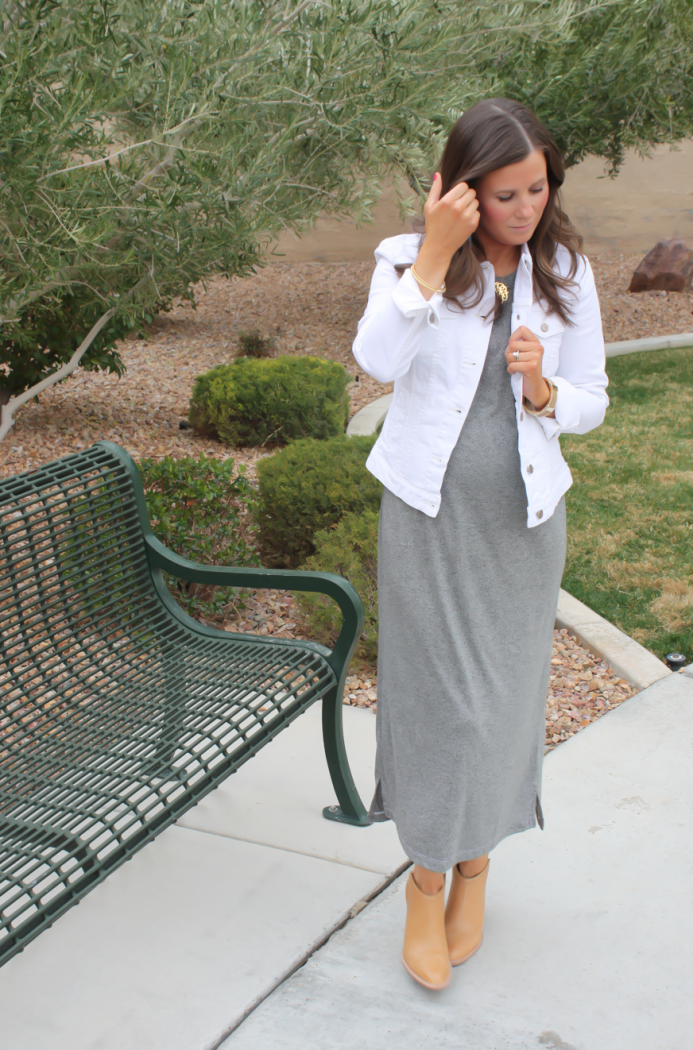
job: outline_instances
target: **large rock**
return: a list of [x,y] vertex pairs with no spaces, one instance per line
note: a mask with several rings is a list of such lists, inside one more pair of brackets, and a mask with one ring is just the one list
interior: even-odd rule
[[691,286],[693,275],[693,248],[683,240],[674,238],[658,242],[642,260],[632,275],[629,291],[634,292],[653,290],[682,291]]

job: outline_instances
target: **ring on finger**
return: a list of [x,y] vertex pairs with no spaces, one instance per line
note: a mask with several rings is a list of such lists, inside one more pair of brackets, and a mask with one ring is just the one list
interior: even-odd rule
[[520,354],[519,350],[515,350],[513,353],[513,357],[516,363],[517,362],[518,362],[520,358]]

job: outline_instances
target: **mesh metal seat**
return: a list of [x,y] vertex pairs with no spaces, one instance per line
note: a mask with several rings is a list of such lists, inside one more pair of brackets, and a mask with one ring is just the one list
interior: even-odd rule
[[[361,602],[349,582],[327,573],[210,567],[193,564],[167,550],[152,534],[139,476],[131,457],[117,445],[101,441],[88,450],[0,482],[0,963],[6,961],[107,875],[203,797],[318,699],[322,699],[325,752],[339,804],[323,810],[326,817],[364,826],[367,816],[351,778],[342,736],[341,703],[346,670],[364,621]],[[208,584],[320,591],[336,599],[343,613],[343,628],[333,651],[319,644],[227,633],[202,625],[184,614],[164,584],[162,569],[182,579]]]

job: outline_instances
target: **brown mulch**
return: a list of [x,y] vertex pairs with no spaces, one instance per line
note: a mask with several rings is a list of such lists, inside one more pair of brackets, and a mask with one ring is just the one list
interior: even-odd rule
[[693,289],[678,293],[662,291],[631,293],[627,291],[633,271],[643,255],[624,255],[616,252],[591,256],[590,260],[594,273],[600,301],[605,341],[609,342],[693,332]]
[[620,704],[634,694],[633,688],[624,680],[615,674],[606,661],[594,655],[585,648],[565,629],[554,631],[550,679],[546,708],[546,750],[549,750]]
[[[272,263],[254,276],[241,280],[212,279],[198,294],[198,308],[182,302],[156,320],[143,339],[133,338],[120,345],[127,372],[124,378],[81,372],[20,410],[14,427],[0,447],[0,477],[9,476],[83,449],[99,439],[110,439],[124,446],[137,458],[204,454],[245,464],[252,480],[258,458],[272,453],[262,449],[231,449],[178,427],[186,417],[194,377],[216,364],[234,359],[239,333],[255,329],[275,339],[279,353],[321,355],[344,363],[353,379],[350,386],[351,414],[391,388],[363,374],[351,355],[351,344],[367,298],[372,263]],[[693,293],[628,293],[629,278],[642,256],[611,253],[591,256],[601,302],[606,342],[693,331]],[[549,749],[631,695],[632,689],[562,631],[554,639],[554,669],[547,705],[547,745]],[[278,592],[263,592],[253,598],[239,619],[226,628],[285,637],[302,637],[292,597]],[[347,703],[376,708],[377,676],[373,671],[352,675],[347,681]]]

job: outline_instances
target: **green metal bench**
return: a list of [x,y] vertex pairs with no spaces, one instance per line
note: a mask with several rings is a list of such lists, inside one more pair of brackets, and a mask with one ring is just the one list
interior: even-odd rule
[[[116,444],[100,441],[90,449],[0,482],[0,964],[16,953],[98,883],[243,764],[316,700],[321,699],[325,753],[338,803],[322,811],[327,818],[364,826],[367,817],[349,771],[342,731],[342,694],[347,668],[363,624],[363,607],[352,585],[335,575],[312,572],[201,566],[176,556],[152,534],[139,475],[130,456]],[[227,633],[200,624],[185,614],[166,588],[162,570],[182,580],[215,585],[319,591],[338,601],[344,619],[334,650],[315,643]]]

